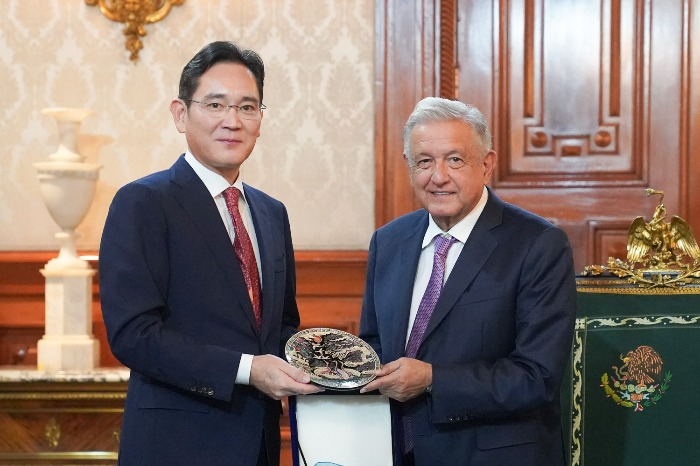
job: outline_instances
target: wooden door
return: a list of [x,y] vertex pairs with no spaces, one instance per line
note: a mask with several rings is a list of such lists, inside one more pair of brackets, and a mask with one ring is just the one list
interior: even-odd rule
[[574,248],[577,272],[590,264],[604,264],[609,256],[625,258],[627,229],[637,215],[649,219],[660,197],[645,197],[645,187],[665,191],[664,202],[669,213],[681,215],[699,232],[700,211],[692,193],[700,186],[697,160],[700,155],[693,142],[698,141],[699,86],[690,79],[697,72],[698,14],[689,0],[514,0],[492,1],[476,0],[438,1],[417,0],[412,2],[379,2],[377,12],[379,50],[383,50],[383,88],[378,100],[377,153],[378,169],[377,224],[415,208],[400,155],[400,129],[415,102],[425,95],[440,95],[475,104],[489,118],[499,162],[492,184],[498,196],[552,220],[566,230]]

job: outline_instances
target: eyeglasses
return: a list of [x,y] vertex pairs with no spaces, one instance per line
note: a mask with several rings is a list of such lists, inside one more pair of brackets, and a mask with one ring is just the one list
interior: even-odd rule
[[267,108],[265,105],[259,105],[254,103],[250,103],[241,105],[226,104],[218,101],[211,101],[205,102],[192,99],[182,99],[191,102],[199,104],[204,111],[213,117],[225,117],[231,108],[235,108],[239,117],[243,119],[252,120],[259,120],[262,116],[261,111]]

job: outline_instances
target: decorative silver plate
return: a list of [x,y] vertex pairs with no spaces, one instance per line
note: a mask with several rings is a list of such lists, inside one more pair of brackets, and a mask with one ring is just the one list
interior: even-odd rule
[[312,382],[320,386],[336,390],[350,390],[359,388],[367,384],[375,378],[374,371],[380,368],[379,358],[373,348],[366,342],[354,335],[340,330],[329,328],[310,328],[294,334],[287,342],[285,348],[285,356],[291,365],[309,374]]

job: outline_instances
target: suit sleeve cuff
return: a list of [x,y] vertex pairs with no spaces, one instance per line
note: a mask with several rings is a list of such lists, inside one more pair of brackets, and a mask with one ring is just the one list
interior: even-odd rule
[[252,366],[253,355],[247,354],[242,354],[240,360],[236,377],[235,382],[236,384],[240,384],[249,385],[251,368]]

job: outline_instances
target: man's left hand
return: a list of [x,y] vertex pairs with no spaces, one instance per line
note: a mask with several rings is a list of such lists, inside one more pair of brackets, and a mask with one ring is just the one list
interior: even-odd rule
[[428,363],[415,359],[403,357],[383,366],[375,373],[377,378],[362,388],[359,392],[364,393],[379,390],[381,394],[401,402],[411,399],[425,392],[427,388],[432,385],[432,365]]

